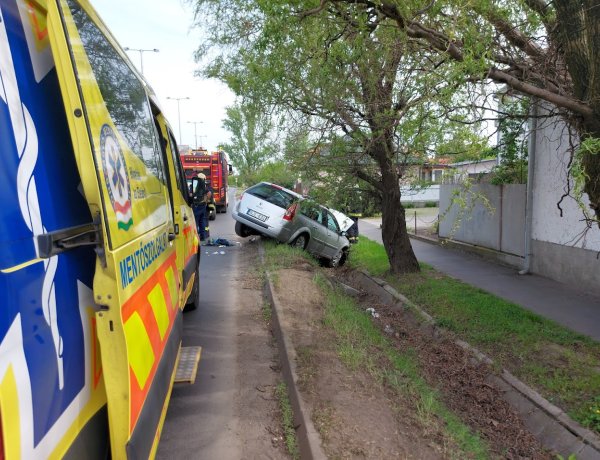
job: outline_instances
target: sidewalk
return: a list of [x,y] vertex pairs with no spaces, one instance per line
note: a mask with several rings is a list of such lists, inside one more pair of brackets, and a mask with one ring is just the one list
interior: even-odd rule
[[[553,320],[573,330],[600,341],[600,298],[578,291],[572,287],[547,278],[535,275],[519,275],[517,269],[507,267],[465,252],[413,239],[411,241],[417,259],[452,277],[496,295],[519,305],[542,316]],[[382,244],[381,231],[377,222],[360,219],[359,224],[360,234]]]

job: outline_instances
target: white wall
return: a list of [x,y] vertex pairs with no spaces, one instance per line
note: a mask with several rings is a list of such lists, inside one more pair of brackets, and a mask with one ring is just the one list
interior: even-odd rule
[[436,184],[437,185],[432,185],[426,188],[419,188],[413,189],[407,186],[400,186],[401,196],[401,202],[412,202],[410,203],[419,202],[439,202],[440,196],[440,186]]
[[490,172],[493,167],[496,166],[497,162],[494,158],[490,160],[484,160],[476,162],[462,162],[449,165],[454,168],[456,172],[471,174],[477,174]]
[[553,118],[552,122],[546,121],[535,132],[536,151],[534,172],[533,189],[532,237],[531,246],[531,271],[575,286],[583,292],[588,292],[600,295],[600,260],[597,255],[600,250],[600,231],[596,224],[588,229],[583,221],[583,213],[573,198],[569,197],[564,198],[560,205],[563,211],[562,216],[558,206],[562,196],[567,192],[567,167],[569,159],[568,146],[568,135],[563,123]]
[[[600,251],[600,231],[596,225],[586,232],[586,224],[582,222],[583,214],[574,199],[570,197],[563,199],[560,205],[563,210],[562,217],[557,205],[567,190],[567,165],[570,157],[566,149],[569,144],[567,132],[563,123],[553,119],[549,121],[543,121],[535,133],[537,145],[533,189],[533,211],[532,236],[535,240],[585,249]],[[585,198],[587,205],[587,194]]]
[[468,205],[472,204],[473,197],[484,196],[488,199],[490,208],[484,206],[482,200],[477,199],[468,216],[457,204],[452,204],[453,192],[463,187],[462,185],[442,184],[440,198],[440,211],[446,215],[440,220],[439,231],[439,236],[467,243],[520,257],[524,256],[525,239],[526,195],[526,186],[522,184],[511,184],[499,186],[490,184],[476,184],[471,186],[471,193],[467,196]]

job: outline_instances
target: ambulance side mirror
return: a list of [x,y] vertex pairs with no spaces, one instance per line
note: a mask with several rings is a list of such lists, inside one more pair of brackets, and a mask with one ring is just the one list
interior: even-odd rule
[[228,174],[231,175],[233,174],[233,168],[231,164],[228,164]]

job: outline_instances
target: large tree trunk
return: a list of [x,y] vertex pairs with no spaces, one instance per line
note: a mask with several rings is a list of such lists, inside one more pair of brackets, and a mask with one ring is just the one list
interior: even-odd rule
[[400,193],[397,181],[394,187],[385,187],[382,196],[382,236],[383,242],[390,264],[390,269],[392,273],[406,273],[417,272],[420,270],[419,265],[411,245],[407,230],[405,218],[405,211],[400,202]]
[[[592,110],[592,114],[583,117],[579,133],[582,140],[591,137],[600,138],[600,8],[597,0],[554,0],[558,19],[557,37],[559,43],[562,47],[567,65],[573,84],[574,97],[588,104]],[[600,151],[593,154],[585,154],[582,159],[584,169],[586,176],[584,191],[588,194],[590,201],[590,207],[594,210],[596,217],[600,217]]]
[[401,196],[398,177],[395,166],[387,154],[384,146],[379,145],[374,156],[379,164],[382,176],[382,236],[384,247],[388,256],[391,272],[396,274],[418,272],[420,268],[409,239],[405,218],[405,211],[400,200]]

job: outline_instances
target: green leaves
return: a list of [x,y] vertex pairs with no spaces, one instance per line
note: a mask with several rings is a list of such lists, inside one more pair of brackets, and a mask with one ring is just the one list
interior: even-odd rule
[[230,142],[224,144],[224,148],[230,156],[232,163],[242,176],[255,173],[264,162],[272,158],[276,153],[278,148],[273,136],[273,122],[270,114],[263,111],[257,104],[252,101],[241,99],[233,106],[227,108],[227,116],[223,121],[223,127],[231,133]]

